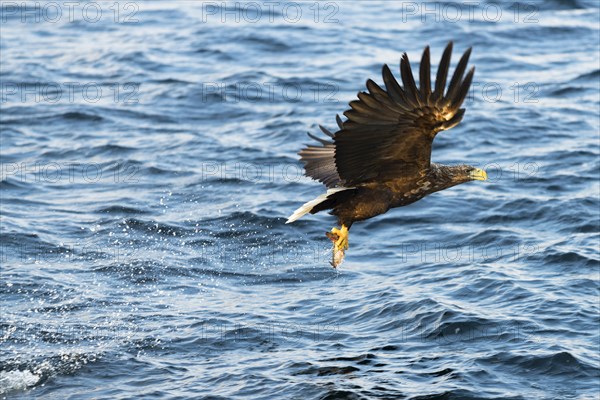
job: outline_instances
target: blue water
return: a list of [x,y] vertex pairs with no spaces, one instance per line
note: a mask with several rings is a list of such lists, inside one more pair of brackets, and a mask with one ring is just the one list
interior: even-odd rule
[[[2,3],[0,38],[2,95],[0,126],[2,133],[0,331],[0,397],[12,399],[124,399],[137,398],[274,399],[593,399],[600,391],[599,245],[600,11],[595,1],[558,0],[536,3],[307,2],[295,3],[106,2],[68,6],[61,3]],[[417,65],[423,47],[430,44],[434,69],[448,40],[455,41],[454,61],[471,45],[476,74],[463,123],[436,138],[432,159],[445,163],[466,163],[487,169],[490,180],[461,185],[352,227],[346,260],[337,272],[329,266],[330,243],[324,235],[336,222],[324,212],[287,226],[284,221],[299,205],[323,193],[323,186],[304,177],[296,154],[320,124],[334,129],[336,113],[342,113],[369,77],[382,84],[381,66],[387,62],[395,73],[402,51]]]

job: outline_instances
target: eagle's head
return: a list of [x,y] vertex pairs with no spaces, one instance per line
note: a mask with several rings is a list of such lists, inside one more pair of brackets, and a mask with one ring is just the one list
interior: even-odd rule
[[441,187],[446,188],[471,181],[478,180],[483,181],[487,180],[487,174],[485,170],[468,165],[464,165],[446,166],[438,164],[435,172],[436,180],[442,183]]

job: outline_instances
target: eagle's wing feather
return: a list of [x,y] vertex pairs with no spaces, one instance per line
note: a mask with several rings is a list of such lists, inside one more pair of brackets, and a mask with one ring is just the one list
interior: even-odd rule
[[421,60],[419,72],[419,88],[416,84],[408,57],[405,52],[400,63],[402,86],[398,83],[387,65],[383,65],[382,74],[385,90],[370,79],[366,84],[368,92],[360,92],[357,100],[348,103],[352,107],[343,114],[348,118],[344,122],[337,116],[336,120],[340,129],[334,134],[322,127],[323,132],[334,140],[317,139],[322,146],[309,146],[300,152],[301,158],[305,165],[306,174],[324,183],[329,187],[354,185],[375,180],[385,180],[418,176],[429,168],[433,140],[438,132],[449,129],[459,123],[465,111],[460,108],[467,94],[474,72],[474,67],[464,76],[470,53],[470,49],[465,52],[458,64],[446,91],[446,84],[452,49],[451,41],[444,51],[437,73],[434,91],[431,91],[429,47],[425,48]]
[[343,128],[334,135],[336,169],[340,178],[347,185],[354,185],[373,180],[385,180],[419,175],[429,168],[431,155],[432,142],[438,132],[451,128],[460,122],[465,110],[460,108],[468,91],[474,72],[473,68],[464,76],[470,53],[470,49],[465,52],[458,64],[446,92],[444,94],[453,43],[449,43],[444,51],[436,79],[435,90],[431,93],[429,47],[426,48],[421,59],[419,74],[419,89],[414,79],[408,56],[403,54],[400,65],[402,88],[398,83],[387,66],[383,67],[382,74],[385,85],[385,90],[372,81],[367,81],[368,92],[358,93],[359,100],[350,102],[351,109],[343,114],[349,119],[343,123]]

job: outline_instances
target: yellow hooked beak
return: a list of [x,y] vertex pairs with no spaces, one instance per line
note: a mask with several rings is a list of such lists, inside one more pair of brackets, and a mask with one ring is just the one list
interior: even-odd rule
[[483,181],[487,180],[487,175],[486,171],[483,170],[478,168],[474,168],[470,173],[470,178],[473,180],[479,180]]

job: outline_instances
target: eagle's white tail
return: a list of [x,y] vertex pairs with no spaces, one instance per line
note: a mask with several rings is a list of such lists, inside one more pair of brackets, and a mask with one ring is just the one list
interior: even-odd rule
[[313,200],[306,203],[299,208],[290,216],[286,222],[286,224],[291,223],[295,221],[311,211],[315,206],[321,203],[327,199],[330,195],[345,190],[352,189],[350,188],[341,187],[337,188],[328,189],[326,193],[319,196]]

